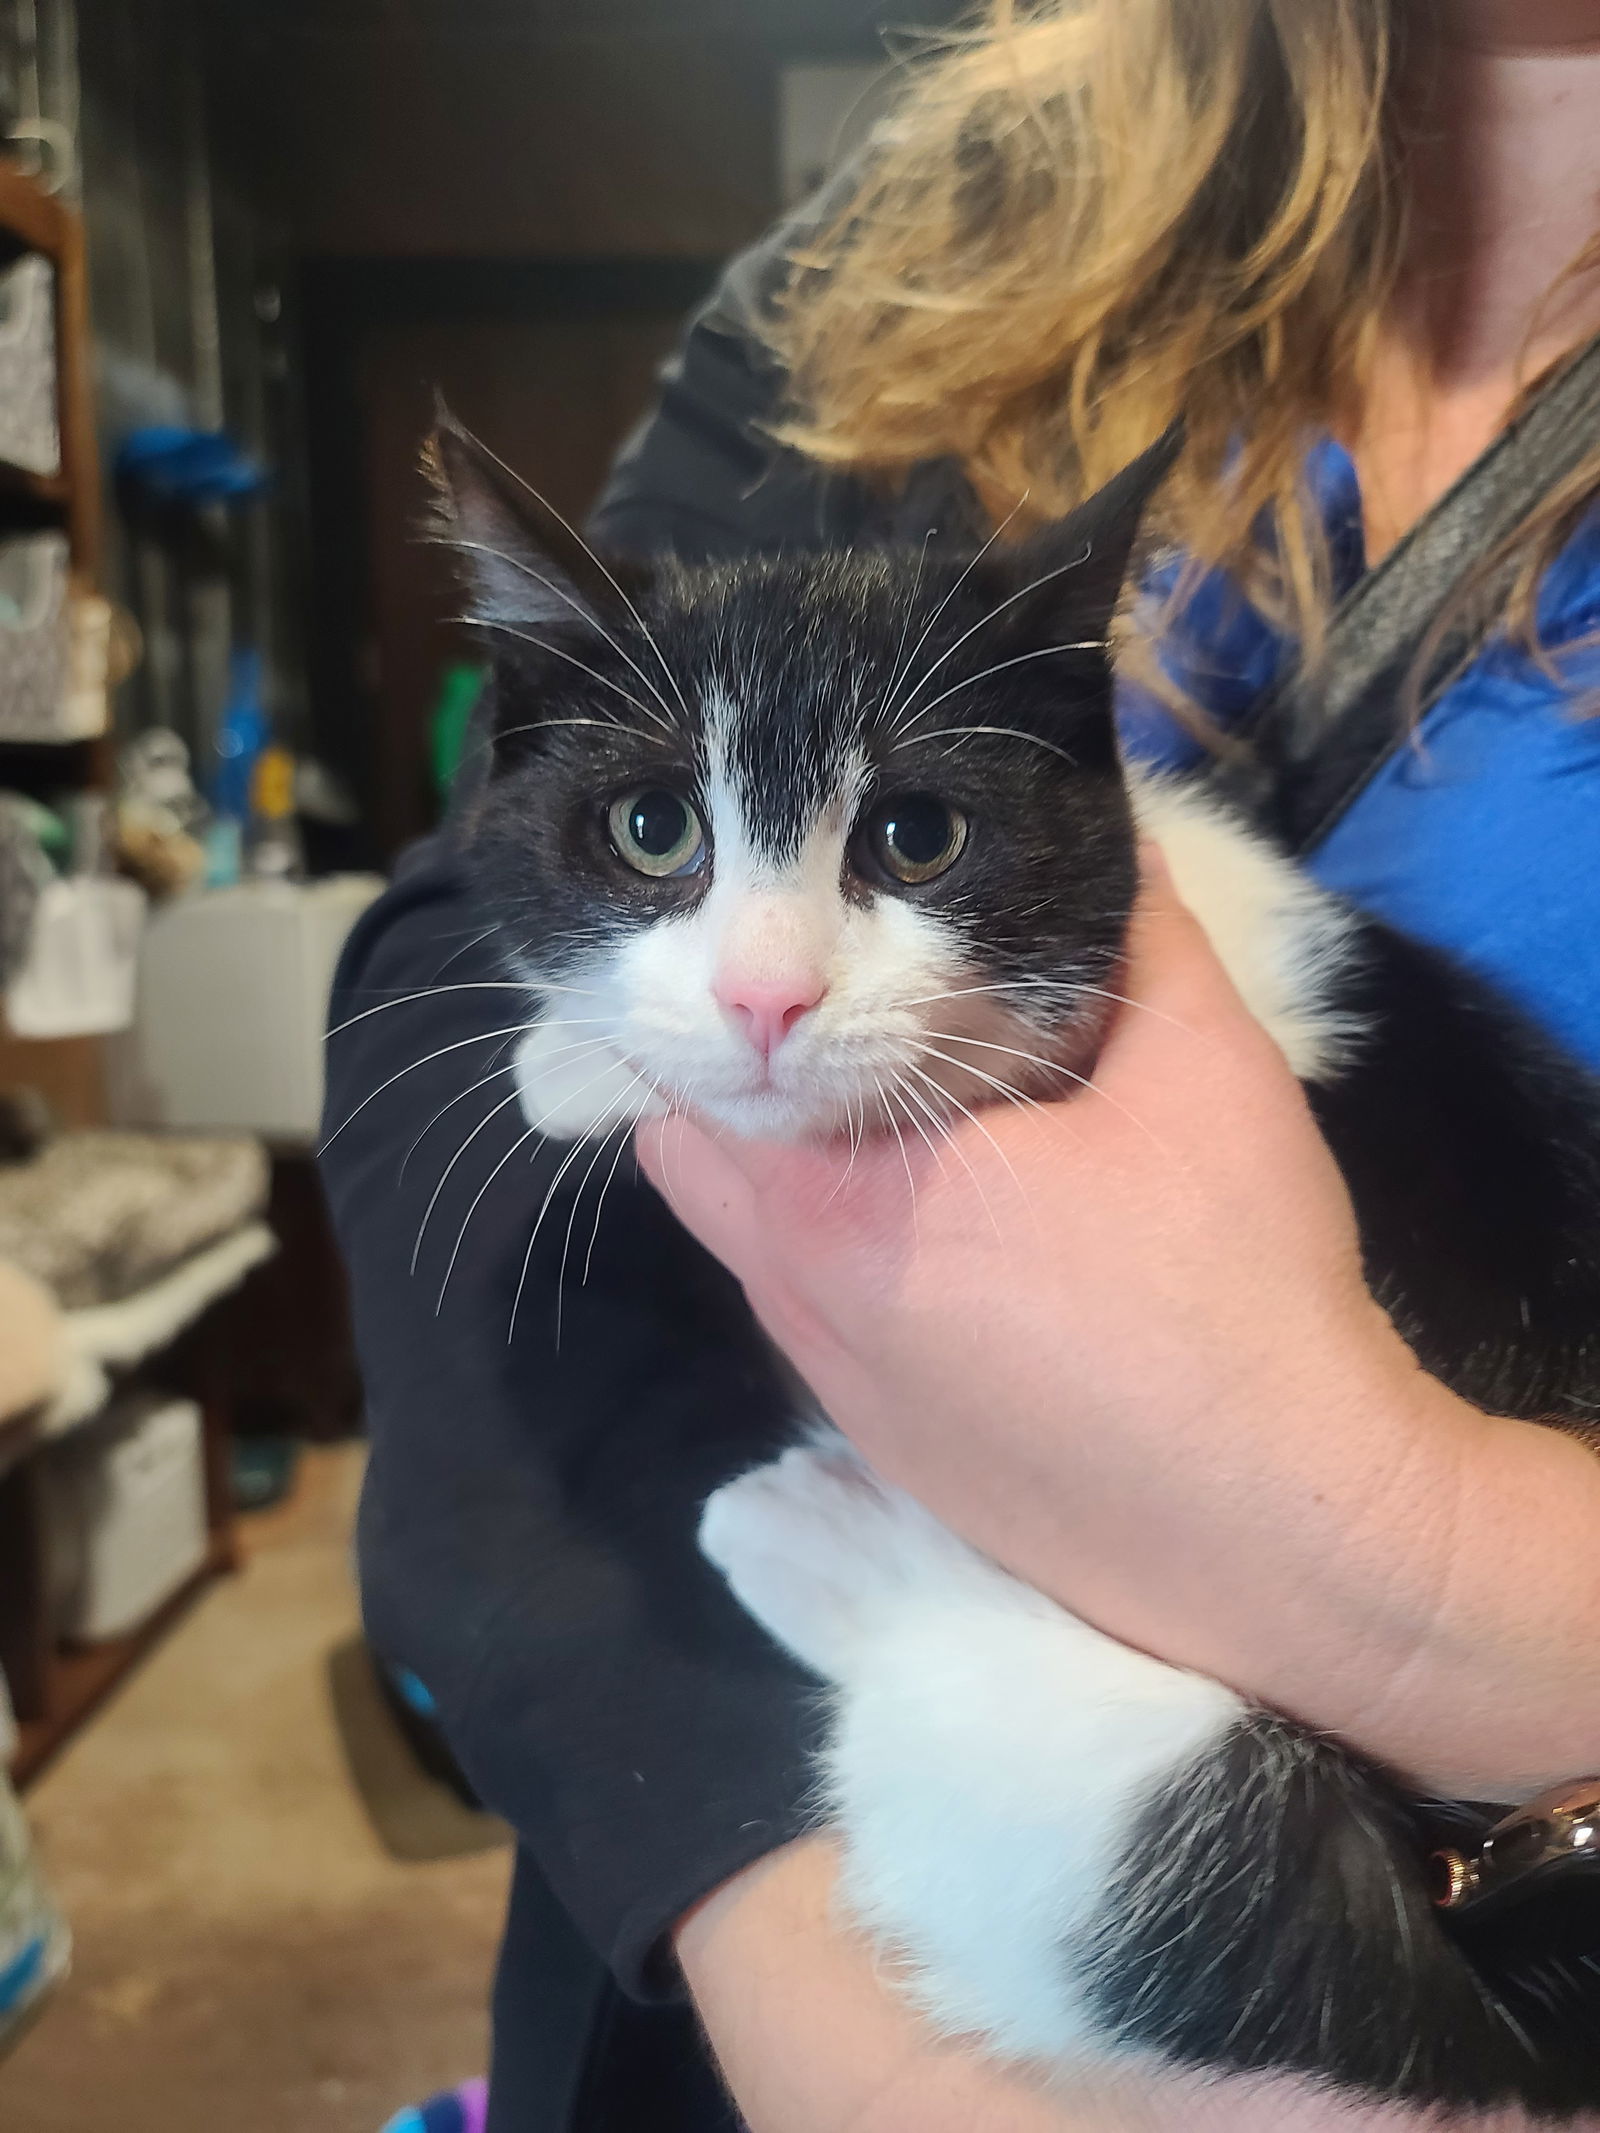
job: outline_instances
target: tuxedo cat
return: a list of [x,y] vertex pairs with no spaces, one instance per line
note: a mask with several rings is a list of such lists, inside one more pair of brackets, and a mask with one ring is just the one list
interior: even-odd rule
[[[1129,776],[1117,755],[1107,640],[1142,509],[1167,455],[1148,453],[1063,524],[1014,545],[758,558],[722,566],[606,566],[466,435],[446,424],[435,447],[448,539],[469,557],[474,616],[494,650],[492,757],[465,831],[478,889],[540,1014],[516,1065],[529,1125],[601,1153],[649,1109],[683,1103],[739,1134],[776,1138],[922,1132],[1004,1095],[1065,1095],[1092,1065],[1115,1000],[1140,832],[1154,836],[1248,1004],[1304,1082],[1357,1205],[1370,1284],[1430,1372],[1495,1412],[1576,1427],[1600,1415],[1600,1092],[1483,985],[1323,893],[1195,784]],[[720,1489],[706,1507],[701,1543],[749,1611],[830,1688],[833,1718],[818,1798],[844,1840],[846,1897],[937,2025],[1020,2059],[1058,2065],[1125,2054],[1209,2071],[1289,2070],[1357,2096],[1468,2110],[1512,2102],[1559,2121],[1600,2102],[1600,1966],[1463,1948],[1432,1903],[1424,1862],[1441,1829],[1485,1827],[1488,1811],[1409,1799],[1382,1769],[1200,1677],[1120,1646],[982,1559],[797,1408],[795,1449]]]

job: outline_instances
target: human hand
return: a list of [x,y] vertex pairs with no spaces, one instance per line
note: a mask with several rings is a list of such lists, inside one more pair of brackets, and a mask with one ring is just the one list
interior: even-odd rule
[[1428,1699],[1399,1689],[1419,1668],[1456,1574],[1464,1511],[1509,1488],[1499,1432],[1515,1428],[1517,1447],[1544,1434],[1488,1421],[1423,1375],[1365,1288],[1349,1197],[1286,1062],[1248,1012],[1158,863],[1144,885],[1131,936],[1124,1009],[1111,1028],[1088,1093],[1038,1108],[995,1108],[953,1130],[949,1154],[879,1142],[858,1153],[712,1140],[682,1118],[640,1130],[640,1160],[682,1218],[740,1277],[756,1311],[836,1421],[876,1467],[1002,1563],[1115,1636],[1207,1673],[1434,1779],[1467,1767],[1428,1730]]
[[[752,2133],[1029,2133],[1415,2133],[1416,2115],[1406,2107],[1368,2105],[1334,2097],[1324,2087],[1284,2075],[1226,2081],[1114,2059],[1052,2074],[983,2056],[969,2041],[936,2035],[892,1986],[880,1953],[852,1924],[839,1898],[835,1846],[816,1835],[790,1844],[746,1869],[695,1908],[674,1936],[681,1966],[729,2087]],[[1475,2123],[1474,2133],[1534,2133],[1521,2112]]]

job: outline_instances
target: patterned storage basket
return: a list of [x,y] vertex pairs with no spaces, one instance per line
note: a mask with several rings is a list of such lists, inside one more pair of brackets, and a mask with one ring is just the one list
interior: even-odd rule
[[0,272],[0,460],[35,473],[54,474],[60,470],[54,268],[49,259],[30,253]]
[[67,729],[67,699],[69,628],[68,597],[69,546],[64,533],[44,532],[14,535],[0,540],[0,742],[52,742],[74,737]]

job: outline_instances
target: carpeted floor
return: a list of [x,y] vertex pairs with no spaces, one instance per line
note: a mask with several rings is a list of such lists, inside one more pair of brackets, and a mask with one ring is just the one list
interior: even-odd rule
[[400,2103],[482,2069],[486,2050],[485,1996],[510,1863],[505,1849],[423,1863],[399,1862],[385,1853],[348,1780],[329,1704],[327,1659],[356,1621],[346,1557],[360,1453],[344,1448],[309,1454],[291,1504],[246,1523],[247,1570],[215,1589],[29,1796],[29,1809],[78,1946],[72,1979],[0,2070],[0,2125],[9,2133],[373,2133]]

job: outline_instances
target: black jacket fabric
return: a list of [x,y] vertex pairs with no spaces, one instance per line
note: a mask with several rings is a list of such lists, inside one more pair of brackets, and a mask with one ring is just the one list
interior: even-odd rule
[[[587,1154],[551,1189],[567,1149],[528,1140],[503,1067],[521,1000],[503,986],[447,832],[414,849],[348,944],[334,988],[323,1175],[352,1283],[373,1453],[358,1528],[363,1607],[373,1647],[421,1676],[469,1778],[521,1836],[517,1887],[496,1996],[491,2133],[596,2133],[612,2125],[697,2133],[726,2121],[662,1948],[670,1922],[718,1882],[800,1830],[816,1701],[805,1680],[744,1617],[694,1549],[698,1507],[711,1489],[774,1445],[788,1423],[779,1377],[734,1282],[685,1235],[625,1156],[589,1249],[598,1173],[581,1194]],[[783,387],[750,324],[780,276],[792,225],[734,264],[663,372],[660,405],[626,447],[593,523],[596,538],[621,551],[712,554],[878,537],[888,523],[866,492],[774,449],[763,432]],[[937,468],[907,508],[967,508]]]

